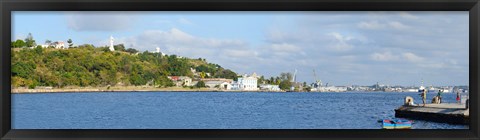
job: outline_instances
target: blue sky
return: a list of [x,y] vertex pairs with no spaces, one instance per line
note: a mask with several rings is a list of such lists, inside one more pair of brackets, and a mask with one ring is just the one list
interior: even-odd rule
[[38,45],[42,44],[48,39],[54,41],[65,41],[71,37],[75,45],[86,44],[93,44],[97,46],[107,45],[110,34],[116,39],[115,44],[122,43],[129,47],[144,51],[154,51],[156,47],[160,47],[162,52],[193,58],[205,58],[209,61],[242,74],[255,72],[266,77],[276,76],[283,72],[292,72],[297,68],[299,81],[314,82],[313,72],[314,68],[318,78],[329,85],[372,85],[377,82],[388,85],[420,85],[423,78],[425,86],[469,85],[468,22],[468,11],[428,12],[367,12],[256,12],[93,12],[33,12],[15,11],[12,16],[12,40],[25,38],[31,32]]

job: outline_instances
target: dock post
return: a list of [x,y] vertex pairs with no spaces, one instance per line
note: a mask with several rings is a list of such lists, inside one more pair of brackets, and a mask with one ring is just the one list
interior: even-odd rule
[[410,96],[406,96],[404,101],[404,105],[410,105],[410,103],[414,103],[414,101],[412,97]]
[[465,105],[466,109],[469,109],[469,99],[467,99]]

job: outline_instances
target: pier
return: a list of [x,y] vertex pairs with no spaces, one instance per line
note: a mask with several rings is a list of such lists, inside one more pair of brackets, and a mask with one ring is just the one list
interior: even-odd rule
[[[403,118],[407,118],[421,120],[431,121],[436,122],[456,124],[469,124],[469,110],[468,105],[455,103],[444,103],[440,104],[427,104],[423,108],[423,104],[413,105],[408,105],[406,104],[396,109],[395,110],[395,117]],[[468,99],[466,103],[468,104]]]

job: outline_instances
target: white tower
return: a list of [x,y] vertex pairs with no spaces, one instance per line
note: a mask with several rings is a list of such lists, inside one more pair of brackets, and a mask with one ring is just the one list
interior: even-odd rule
[[158,46],[156,49],[157,54],[158,53],[160,53],[160,48]]
[[114,51],[115,49],[114,50],[114,45],[113,44],[114,40],[113,36],[110,36],[110,48],[109,46],[110,51]]

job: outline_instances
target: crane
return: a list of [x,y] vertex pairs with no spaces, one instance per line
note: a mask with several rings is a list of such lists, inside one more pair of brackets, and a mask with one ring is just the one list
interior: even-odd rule
[[322,83],[321,80],[318,79],[314,68],[313,71],[315,82],[313,87],[316,88],[317,88],[318,91]]
[[297,70],[296,68],[292,79],[292,85],[290,89],[292,91],[296,90],[295,89],[295,86],[294,88],[296,77]]
[[297,70],[296,68],[293,76],[293,82],[297,81],[296,80],[296,76]]

